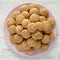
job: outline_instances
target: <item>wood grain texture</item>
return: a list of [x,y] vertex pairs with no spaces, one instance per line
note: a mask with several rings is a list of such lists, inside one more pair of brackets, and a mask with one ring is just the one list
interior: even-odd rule
[[[0,60],[60,60],[60,1],[58,0],[29,0],[31,1],[27,0],[0,0]],[[38,58],[29,58],[31,59],[28,58],[19,56],[8,47],[5,40],[4,39],[4,35],[3,31],[4,27],[4,23],[5,19],[8,14],[14,7],[19,5],[23,3],[24,1],[24,3],[31,2],[35,2],[40,4],[44,6],[51,11],[51,12],[55,18],[57,24],[58,32],[57,38],[55,43],[53,47],[49,47],[53,49],[49,50],[51,51],[47,53],[49,54],[46,54],[46,56],[42,56]]]

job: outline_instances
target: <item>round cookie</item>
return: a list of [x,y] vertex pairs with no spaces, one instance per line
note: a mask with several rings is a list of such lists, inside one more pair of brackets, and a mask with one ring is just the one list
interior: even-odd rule
[[22,44],[16,44],[16,49],[21,52],[22,50],[23,52],[23,49]]
[[43,52],[47,50],[48,50],[48,45],[46,44],[42,44],[40,48],[40,51]]
[[16,23],[16,22],[13,18],[9,18],[7,21],[7,25],[10,26],[11,25],[15,25]]
[[15,43],[14,39],[14,35],[10,35],[10,41],[13,43]]
[[15,34],[16,32],[16,26],[15,25],[11,25],[11,27],[10,25],[8,29],[10,33],[11,34]]
[[30,37],[30,32],[26,29],[22,30],[21,33],[22,37],[26,39]]
[[39,19],[39,15],[35,14],[32,14],[30,17],[30,21],[33,22],[37,22]]
[[50,42],[50,36],[45,34],[42,39],[41,42],[45,44]]
[[15,43],[21,43],[23,41],[23,37],[17,34],[15,34],[14,39]]
[[24,19],[22,22],[22,26],[25,28],[27,28],[27,27],[30,22],[30,20],[28,19]]
[[49,34],[52,32],[52,29],[49,30],[44,32],[44,33]]
[[43,30],[43,26],[41,22],[36,22],[37,28],[38,31],[42,31]]
[[34,53],[34,48],[29,48],[31,49],[24,51],[29,55],[35,54]]
[[29,46],[28,46],[26,41],[23,41],[22,44],[23,50],[25,50],[25,51],[30,49]]
[[39,10],[36,8],[32,8],[31,10],[30,8],[30,13],[29,11],[30,15],[36,13],[34,14],[39,14]]
[[32,33],[35,33],[33,32],[37,31],[37,25],[34,23],[29,23],[27,27],[28,31]]
[[16,28],[16,33],[19,35],[21,35],[21,30],[22,32],[23,28],[21,25],[17,25]]
[[29,6],[30,10],[32,8],[39,8],[38,4],[34,3],[31,3]]
[[43,35],[42,34],[41,32],[37,31],[36,32],[32,34],[32,38],[35,40],[41,40]]
[[35,44],[34,48],[40,48],[41,46],[41,42],[40,41],[36,41],[36,46]]
[[49,36],[50,36],[50,41],[54,41],[55,37],[55,35],[52,31]]
[[48,31],[52,29],[51,25],[46,21],[44,21],[42,22],[43,28],[44,33],[46,31]]
[[46,18],[43,16],[39,16],[39,20],[40,22],[45,21],[46,21]]
[[24,5],[20,6],[20,11],[29,11],[29,6],[27,5]]
[[12,13],[12,16],[15,20],[16,18],[20,13],[19,11],[15,11]]
[[26,11],[22,11],[21,15],[22,14],[24,16],[26,17],[24,18],[29,18],[30,16],[30,14]]
[[45,8],[41,8],[40,11],[40,15],[47,17],[48,15],[48,10]]
[[50,24],[53,28],[55,25],[55,19],[53,18],[48,18],[47,20]]
[[30,38],[28,40],[27,38],[27,43],[29,47],[35,47],[36,45],[36,41],[34,39]]
[[22,15],[18,15],[16,18],[17,25],[18,24],[22,24],[23,19],[24,19],[26,18]]

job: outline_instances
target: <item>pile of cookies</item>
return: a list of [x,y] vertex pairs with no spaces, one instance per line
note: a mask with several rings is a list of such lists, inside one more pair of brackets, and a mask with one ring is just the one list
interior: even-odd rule
[[35,3],[31,3],[33,4],[25,5],[20,6],[20,11],[15,11],[12,13],[12,17],[7,20],[8,32],[9,30],[10,36],[10,41],[16,45],[16,49],[19,51],[24,51],[28,54],[33,54],[34,53],[36,49],[38,49],[42,52],[46,51],[48,48],[49,43],[53,41],[55,39],[55,35],[52,30],[53,29],[55,25],[55,21],[54,18],[50,18],[52,17],[48,18],[49,14],[48,10],[45,8],[39,8],[41,7],[37,4]]

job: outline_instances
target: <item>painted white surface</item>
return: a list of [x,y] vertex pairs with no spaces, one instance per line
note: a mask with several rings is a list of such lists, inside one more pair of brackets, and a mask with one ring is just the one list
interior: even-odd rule
[[[0,0],[0,60],[60,60],[60,1],[58,0]],[[52,13],[56,20],[58,31],[58,35],[56,41],[56,43],[52,50],[46,55],[38,58],[30,58],[32,57],[28,58],[19,56],[10,49],[7,45],[4,39],[4,35],[3,31],[4,23],[6,17],[11,10],[15,7],[23,3],[24,1],[24,3],[31,2],[36,2],[44,6],[49,9]]]

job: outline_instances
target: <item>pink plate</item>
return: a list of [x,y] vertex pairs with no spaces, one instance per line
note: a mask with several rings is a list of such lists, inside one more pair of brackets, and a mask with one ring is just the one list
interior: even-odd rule
[[[21,5],[25,5],[23,4],[20,5],[16,7],[10,12],[6,18],[4,25],[4,36],[7,43],[10,48],[15,52],[21,56],[32,57],[40,57],[40,56],[48,54],[48,52],[50,52],[53,48],[51,47],[56,45],[55,44],[56,38],[55,40],[52,45],[52,43],[51,43],[48,50],[46,52],[42,53],[37,50],[36,51],[33,55],[27,55],[27,54],[23,52],[19,52],[16,48],[15,45],[10,42],[8,29],[7,26],[7,22],[6,24],[8,17],[9,19],[12,15],[12,12],[18,10],[19,12],[19,8]],[[57,37],[57,27],[56,24],[53,30],[53,31]],[[53,17],[51,13],[49,11],[49,17]],[[32,4],[30,3],[24,3],[27,5]],[[42,7],[43,9],[43,6],[39,5],[41,9]]]

